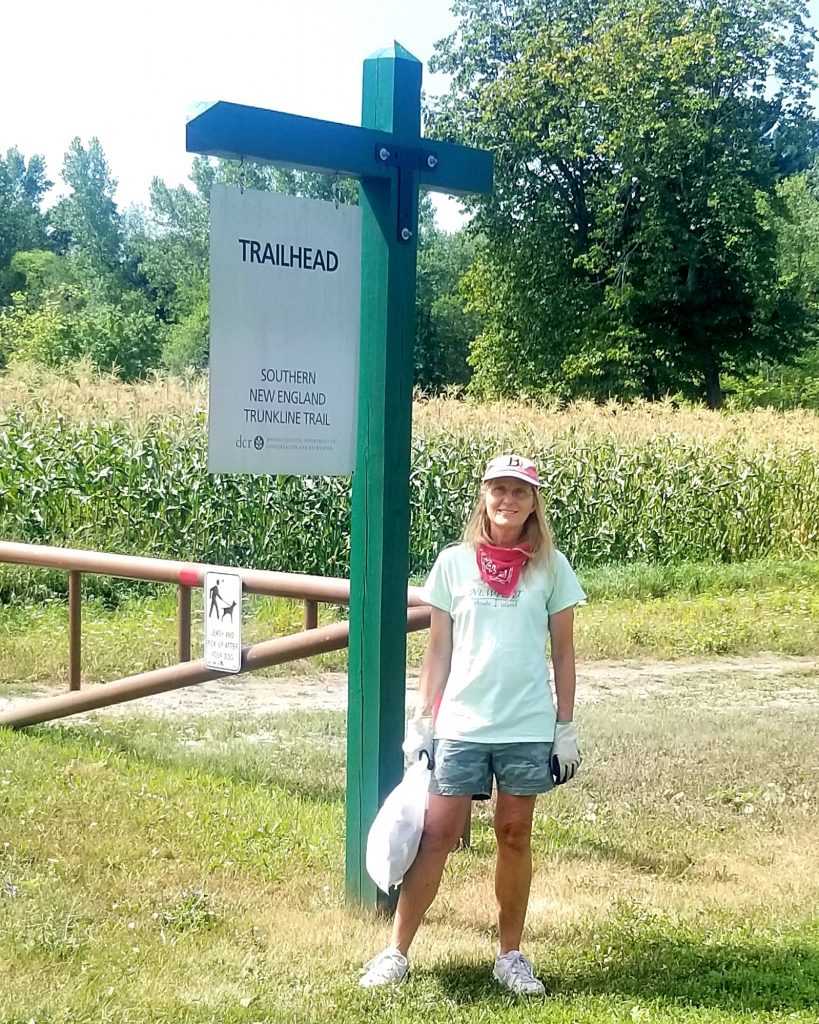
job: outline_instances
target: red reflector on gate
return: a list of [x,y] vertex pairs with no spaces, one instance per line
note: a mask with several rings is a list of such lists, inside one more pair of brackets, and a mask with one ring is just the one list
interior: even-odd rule
[[179,572],[179,583],[183,585],[192,586],[196,586],[199,584],[200,580],[199,572],[194,569],[186,569]]

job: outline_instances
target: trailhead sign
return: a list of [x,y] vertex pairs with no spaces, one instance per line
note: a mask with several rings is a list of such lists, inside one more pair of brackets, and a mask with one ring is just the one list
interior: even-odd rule
[[[421,63],[397,42],[363,61],[361,127],[219,101],[202,107],[186,125],[187,151],[223,158],[267,162],[278,166],[358,178],[360,185],[360,317],[359,382],[352,506],[347,736],[346,841],[345,887],[349,901],[383,907],[392,898],[378,892],[366,873],[364,858],[367,833],[381,803],[402,776],[405,696],[411,432],[419,189],[462,195],[492,191],[492,154],[421,136]],[[251,235],[249,227],[232,244],[242,269],[267,282],[281,273],[283,280],[337,281],[343,253],[341,242],[315,241],[300,228],[301,239],[285,239],[280,233]],[[235,375],[242,409],[273,409],[273,401],[249,401],[249,388],[292,387],[332,395],[333,388],[322,375],[329,364],[312,364],[292,341],[289,362],[257,361],[241,373],[252,375],[266,368],[316,373],[315,383],[255,382],[234,369],[241,357],[238,344],[231,343],[225,362],[211,363],[211,386],[218,388],[223,374]],[[281,427],[297,425],[248,422],[229,425],[227,436],[248,438],[268,456],[267,437],[284,437]],[[305,271],[281,265],[294,262],[288,245],[322,249],[324,267]],[[339,256],[338,268],[329,273],[330,250]],[[222,331],[236,328],[245,310],[237,303],[238,319]],[[312,431],[332,429],[313,421]],[[288,472],[265,465],[265,473]],[[355,301],[356,289],[350,286],[350,301]],[[332,321],[335,345],[337,318]]]
[[361,214],[360,207],[217,185],[211,193],[211,317],[208,469],[212,472],[319,475],[350,475],[354,467],[360,342]]
[[238,674],[241,668],[241,655],[242,581],[240,575],[222,572],[206,572],[204,590],[205,600],[205,629],[204,660],[207,668]]

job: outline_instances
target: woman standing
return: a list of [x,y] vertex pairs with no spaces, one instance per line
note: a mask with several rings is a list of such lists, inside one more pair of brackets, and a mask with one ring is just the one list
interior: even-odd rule
[[[401,886],[390,945],[367,965],[359,984],[369,988],[403,981],[408,973],[408,950],[424,915],[437,893],[447,857],[462,834],[473,798],[490,798],[494,780],[498,790],[494,824],[498,847],[495,876],[499,948],[492,974],[499,983],[519,994],[540,995],[545,991],[520,947],[531,882],[531,832],[536,796],[573,777],[581,760],[573,718],[575,687],[573,608],[586,597],[566,558],[553,545],[539,494],[540,480],[533,461],[511,454],[488,462],[477,503],[460,544],[445,549],[436,560],[422,593],[432,608],[429,641],[422,668],[416,712],[408,724],[404,750],[411,759],[431,751],[434,764],[427,815],[419,851]],[[550,638],[556,705],[552,697],[546,653],[547,633]],[[433,733],[432,707],[442,690],[442,698]]]

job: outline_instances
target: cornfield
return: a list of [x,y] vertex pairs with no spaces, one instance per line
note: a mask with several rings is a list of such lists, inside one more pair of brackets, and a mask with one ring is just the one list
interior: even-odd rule
[[[641,413],[599,410],[585,420],[577,413],[548,412],[554,429],[544,430],[539,414],[508,406],[506,419],[494,420],[490,409],[470,423],[471,408],[449,401],[435,424],[429,405],[420,410],[413,447],[411,473],[411,573],[424,575],[440,547],[456,539],[474,499],[479,471],[489,456],[518,447],[537,461],[547,484],[544,495],[559,546],[578,567],[635,561],[667,564],[817,556],[819,552],[819,462],[815,418],[800,420],[794,437],[777,440],[767,419],[768,437],[748,429],[754,414],[734,418],[742,429],[680,429],[672,410],[664,410],[664,430],[636,430]],[[52,405],[7,403],[0,417],[0,534],[4,539],[331,575],[348,574],[351,482],[345,478],[210,476],[206,469],[206,431],[203,411],[166,412],[130,422],[127,416],[92,418],[55,412]],[[631,420],[631,429],[618,434],[609,421]]]

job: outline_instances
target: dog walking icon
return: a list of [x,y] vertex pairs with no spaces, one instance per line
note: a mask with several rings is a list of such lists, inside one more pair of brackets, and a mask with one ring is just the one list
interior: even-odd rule
[[217,579],[216,583],[210,587],[209,592],[210,604],[208,612],[208,619],[210,619],[215,611],[217,621],[220,617],[219,602],[225,603],[219,591],[219,586],[222,582],[222,579]]

